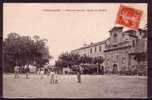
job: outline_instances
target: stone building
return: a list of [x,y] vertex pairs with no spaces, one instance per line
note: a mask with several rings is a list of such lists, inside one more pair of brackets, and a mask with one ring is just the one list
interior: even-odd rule
[[[146,58],[145,55],[147,52],[147,39],[145,35],[146,35],[146,30],[131,30],[123,31],[123,27],[114,27],[109,31],[110,35],[110,38],[107,39],[105,43],[105,48],[104,52],[105,56],[105,62],[104,62],[106,66],[105,67],[106,72],[118,73],[119,72],[124,71],[128,72],[126,71],[136,70],[136,72],[138,72],[137,69],[143,68],[147,68],[147,60],[141,58]],[[144,69],[145,71],[147,70],[145,69]],[[140,68],[137,68],[138,67]]]
[[[71,52],[76,53],[77,53],[81,55],[86,55],[92,57],[102,57],[104,58],[104,62],[102,65],[104,66],[105,72],[110,73],[117,73],[122,71],[126,71],[145,68],[144,70],[146,71],[147,65],[146,55],[147,51],[147,31],[144,29],[135,30],[131,30],[123,31],[123,27],[114,27],[108,32],[110,33],[110,37],[107,39],[103,41],[95,43],[91,43],[90,45],[86,45],[83,47],[76,49]],[[136,68],[139,67],[140,65],[140,68]]]

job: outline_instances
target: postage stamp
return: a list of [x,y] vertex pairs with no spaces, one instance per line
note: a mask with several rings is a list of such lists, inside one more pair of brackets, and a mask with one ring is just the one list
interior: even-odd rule
[[142,18],[143,11],[141,11],[141,10],[129,7],[128,6],[120,5],[120,6],[116,20],[116,24],[118,24],[126,26],[130,28],[137,29],[138,29],[140,22],[141,16]]

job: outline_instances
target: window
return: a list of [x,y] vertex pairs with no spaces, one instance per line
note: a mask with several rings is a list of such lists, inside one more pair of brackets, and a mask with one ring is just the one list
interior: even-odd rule
[[126,63],[125,62],[125,57],[123,57],[122,60],[122,64]]
[[90,53],[92,53],[92,47],[90,50]]
[[135,47],[135,40],[132,41],[132,46]]
[[114,35],[115,39],[117,36],[116,32]]
[[123,32],[122,35],[123,39],[125,35]]
[[113,36],[114,41],[116,44],[117,40],[117,36],[116,32]]
[[94,51],[96,52],[96,46]]
[[101,53],[102,48],[103,47],[99,46],[99,50]]
[[142,34],[142,32],[140,32],[140,37]]
[[107,59],[106,64],[107,66],[109,63],[109,59]]
[[119,57],[116,53],[115,57],[115,61],[118,62],[118,57]]
[[125,36],[125,40],[128,41],[129,39],[129,37],[127,36]]

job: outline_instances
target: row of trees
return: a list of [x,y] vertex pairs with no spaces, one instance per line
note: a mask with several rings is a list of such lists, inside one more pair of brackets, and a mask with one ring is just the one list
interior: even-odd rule
[[89,64],[99,64],[103,63],[104,60],[103,57],[95,57],[95,58],[87,56],[86,55],[82,56],[78,54],[72,53],[64,53],[60,55],[58,60],[55,62],[55,66],[62,67],[60,68],[66,67],[70,67],[74,65],[84,64],[88,63]]
[[20,36],[19,34],[15,33],[9,33],[7,37],[3,42],[3,47],[4,67],[4,71],[7,72],[12,72],[14,67],[15,66],[17,65],[21,67],[27,66],[28,67],[30,65],[34,65],[38,67],[42,67],[49,62],[49,59],[52,58],[49,54],[49,51],[47,46],[46,45],[47,40],[45,39],[40,39],[40,37],[38,36],[32,36],[34,37],[26,36]]

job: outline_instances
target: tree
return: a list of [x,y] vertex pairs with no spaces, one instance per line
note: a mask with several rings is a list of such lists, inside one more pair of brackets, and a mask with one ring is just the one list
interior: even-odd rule
[[4,70],[7,72],[11,72],[13,71],[13,67],[16,65],[20,66],[21,67],[26,66],[28,67],[31,63],[31,65],[35,65],[39,67],[41,67],[48,63],[50,58],[52,58],[49,54],[48,47],[46,45],[47,40],[45,39],[40,39],[38,36],[33,39],[29,36],[20,36],[19,34],[15,33],[10,33],[7,38],[3,41],[4,63]]
[[95,70],[97,69],[97,64],[99,64],[103,63],[104,60],[103,57],[97,57],[93,58],[86,55],[81,56],[81,55],[73,53],[71,53],[65,52],[67,53],[62,53],[59,57],[59,59],[55,62],[55,66],[62,68],[67,67],[71,68],[72,70],[76,70],[77,68],[76,69],[74,65],[80,65],[80,63],[84,70],[85,69],[89,71],[89,70],[91,71],[92,69]]
[[[35,36],[33,37],[35,42],[34,41],[34,46],[32,52],[33,56],[34,54],[33,58],[36,66],[41,67],[47,63],[47,61],[48,63],[50,58],[51,60],[52,56],[49,55],[48,47],[46,45],[47,40],[45,39],[40,39],[39,36]],[[39,59],[40,58],[42,59]]]
[[59,57],[59,59],[57,60],[55,65],[61,67],[68,67],[69,65],[69,67],[73,65],[81,63],[80,62],[80,55],[72,53],[62,53]]
[[13,71],[13,67],[11,67],[16,65],[19,58],[19,52],[17,51],[19,51],[18,47],[20,42],[19,41],[20,36],[16,33],[11,33],[7,36],[9,37],[5,39],[3,43],[3,48],[4,60],[4,64],[5,68],[4,66],[4,72],[5,70],[12,71]]

